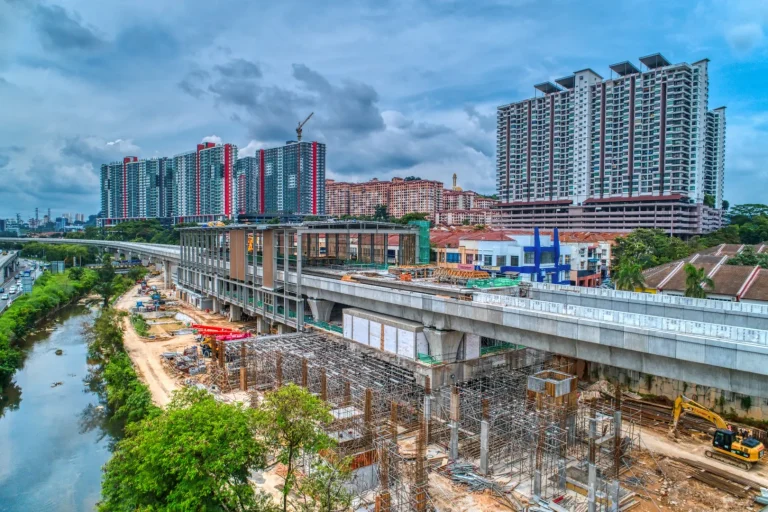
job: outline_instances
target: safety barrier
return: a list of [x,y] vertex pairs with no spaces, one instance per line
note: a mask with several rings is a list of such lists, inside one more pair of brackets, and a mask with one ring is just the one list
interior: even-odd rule
[[693,298],[663,294],[655,294],[597,288],[582,287],[544,283],[530,282],[531,287],[545,290],[558,291],[608,298],[626,299],[661,305],[667,304],[671,305],[713,309],[723,311],[768,315],[768,305],[755,304],[740,302]]
[[536,312],[544,312],[600,321],[614,324],[700,336],[764,345],[768,345],[768,331],[716,324],[663,317],[572,305],[478,292],[473,294],[473,300],[477,302],[518,308]]

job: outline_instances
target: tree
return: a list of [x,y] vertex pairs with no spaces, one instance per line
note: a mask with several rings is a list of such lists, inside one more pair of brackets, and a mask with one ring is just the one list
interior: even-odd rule
[[722,208],[725,212],[726,211],[729,209],[730,204],[728,200],[722,200]]
[[383,204],[380,204],[375,206],[374,220],[378,220],[385,221],[389,219],[389,215],[387,209],[387,205]]
[[703,201],[704,205],[711,208],[715,208],[715,196],[714,196],[710,194],[705,194]]
[[614,267],[613,273],[615,286],[617,290],[633,291],[638,288],[643,289],[645,286],[644,278],[641,265],[630,261],[624,260],[619,265]]
[[638,229],[624,237],[618,238],[612,251],[614,266],[623,261],[631,261],[639,264],[643,270],[672,261],[684,258],[690,254],[691,248],[679,238],[670,236],[660,229]]
[[760,266],[761,268],[768,269],[768,254],[764,253],[756,253],[753,247],[747,244],[740,253],[728,259],[727,263],[728,265],[747,266]]
[[114,292],[114,279],[116,274],[111,262],[111,257],[108,253],[104,253],[101,259],[101,266],[98,270],[97,276],[98,280],[95,288],[98,294],[102,297],[104,309],[105,308],[109,307],[109,301]]
[[85,270],[81,267],[72,267],[68,269],[68,274],[70,278],[71,279],[75,280],[79,280],[82,276]]
[[331,453],[325,458],[318,458],[312,466],[310,473],[299,482],[296,490],[300,497],[295,508],[301,512],[333,512],[349,510],[353,497],[346,485],[351,476],[351,462],[349,458],[339,460],[335,454]]
[[470,220],[467,218],[466,218],[462,221],[462,225],[466,226],[470,225]]
[[421,180],[421,177],[412,176],[408,176],[404,178],[404,181],[416,181]]
[[686,277],[685,285],[686,287],[684,296],[694,298],[706,298],[707,294],[706,289],[714,290],[714,283],[712,279],[708,277],[703,267],[698,269],[690,263],[685,263],[684,270]]
[[334,442],[323,432],[323,426],[330,424],[333,419],[326,404],[307,390],[294,384],[288,384],[266,395],[258,413],[263,434],[269,445],[278,451],[277,460],[286,466],[285,482],[282,491],[283,498],[282,503],[283,512],[287,511],[288,497],[296,482],[295,465],[297,458],[303,454],[315,454],[332,446]]
[[218,402],[208,392],[194,388],[185,388],[176,392],[166,411],[152,418],[128,426],[127,437],[118,443],[113,456],[105,466],[102,488],[102,501],[97,508],[102,512],[148,510],[249,511],[263,509],[256,506],[264,498],[256,494],[247,479],[251,471],[265,468],[265,448],[257,439],[257,424],[254,411],[245,407]]

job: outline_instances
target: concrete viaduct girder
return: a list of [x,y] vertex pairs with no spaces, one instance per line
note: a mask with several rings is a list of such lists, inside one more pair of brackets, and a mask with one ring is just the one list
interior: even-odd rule
[[384,314],[420,322],[429,327],[467,332],[576,358],[668,378],[677,379],[753,396],[768,397],[768,347],[745,343],[647,329],[538,311],[456,300],[415,293],[402,294],[379,287],[304,275],[303,288],[309,297],[347,304]]
[[[546,312],[442,298],[434,295],[400,291],[383,287],[343,281],[303,274],[302,289],[311,299],[323,299],[423,323],[427,327],[467,332],[589,361],[668,378],[683,380],[743,394],[768,398],[768,347],[756,344],[655,330]],[[79,243],[128,251],[162,261],[170,268],[180,262],[180,248],[166,245],[71,239],[36,239],[47,243]],[[22,242],[30,239],[7,239]]]

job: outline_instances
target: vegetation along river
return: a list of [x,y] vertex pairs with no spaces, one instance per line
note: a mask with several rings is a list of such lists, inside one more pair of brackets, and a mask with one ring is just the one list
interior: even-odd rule
[[[83,306],[71,306],[57,313],[24,340],[25,362],[10,383],[4,386],[0,398],[0,512],[53,511],[92,511],[100,497],[101,468],[110,456],[110,449],[120,430],[106,422],[95,385],[88,381],[87,346],[82,326],[93,319],[94,313]],[[58,348],[62,351],[61,355],[56,354]]]

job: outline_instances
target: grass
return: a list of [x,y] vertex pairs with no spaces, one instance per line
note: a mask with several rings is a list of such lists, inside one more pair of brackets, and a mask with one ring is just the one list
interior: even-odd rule
[[131,322],[135,330],[139,336],[145,337],[149,335],[149,331],[150,327],[144,318],[141,315],[135,314],[131,316]]

